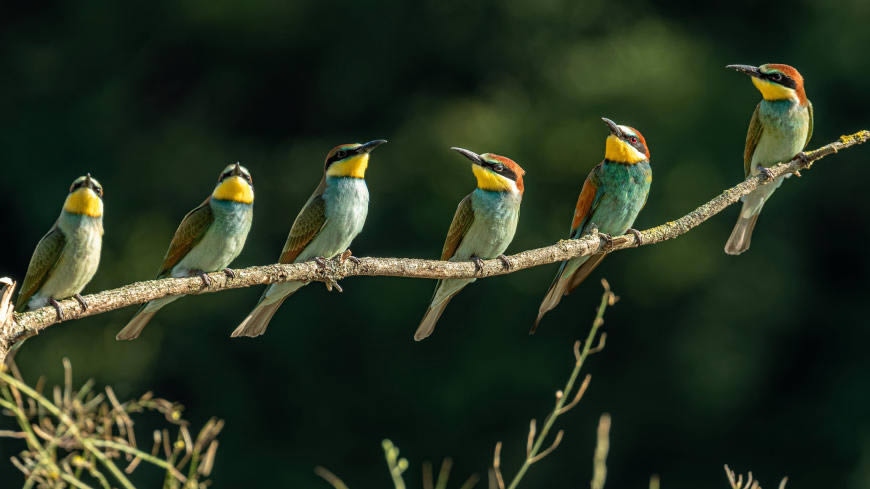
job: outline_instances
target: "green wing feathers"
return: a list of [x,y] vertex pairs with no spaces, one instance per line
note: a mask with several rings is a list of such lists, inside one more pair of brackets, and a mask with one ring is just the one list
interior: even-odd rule
[[30,261],[15,307],[16,311],[23,311],[30,299],[44,284],[50,272],[57,263],[61,255],[66,239],[56,223],[38,243]]
[[176,231],[168,249],[162,266],[158,276],[160,278],[168,276],[171,272],[172,268],[180,262],[202,238],[212,223],[214,219],[213,213],[209,204],[210,199],[206,199],[203,203],[189,212],[183,219]]
[[751,165],[752,157],[760,140],[763,129],[759,116],[760,106],[760,102],[754,110],[747,133],[746,142],[744,153],[744,165],[745,177],[750,176],[752,169]]
[[279,263],[292,263],[312,240],[318,235],[326,223],[325,208],[325,201],[322,196],[322,190],[320,186],[309,199],[294,221],[287,239],[279,259]]
[[459,203],[452,222],[448,231],[442,251],[441,260],[447,260],[453,257],[467,232],[474,220],[474,214],[471,202],[471,193]]

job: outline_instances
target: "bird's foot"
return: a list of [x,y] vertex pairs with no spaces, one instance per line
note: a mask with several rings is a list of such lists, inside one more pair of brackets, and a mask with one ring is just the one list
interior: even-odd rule
[[481,271],[483,267],[483,261],[480,257],[474,256],[473,255],[470,259],[474,264],[476,273]]
[[88,306],[86,302],[80,293],[77,293],[73,296],[81,306],[82,307],[82,311],[84,312],[88,310]]
[[349,248],[341,254],[340,259],[340,264],[344,264],[345,261],[349,260],[355,265],[359,265],[360,261],[358,257],[353,256],[352,252]]
[[194,274],[200,277],[201,281],[202,281],[203,287],[208,287],[211,285],[211,281],[207,274],[203,271],[201,270],[197,270],[193,272],[195,273]]
[[327,261],[325,257],[321,256],[315,256],[317,257],[313,257],[313,260],[321,270],[325,270],[327,267]]
[[773,174],[769,168],[763,166],[759,166],[758,169],[759,173],[762,177],[764,181],[769,181],[773,179]]
[[498,254],[497,258],[503,265],[506,270],[511,270],[512,266],[508,258],[503,254]]
[[234,279],[236,278],[236,274],[232,269],[228,268],[225,268],[221,271],[230,279]]
[[627,233],[633,234],[636,240],[636,246],[640,246],[643,244],[643,240],[641,232],[636,229],[632,228],[627,229]]
[[63,321],[64,317],[60,305],[57,300],[53,298],[49,298],[49,301],[48,299],[49,304],[53,306],[56,311],[57,319],[59,321]]
[[603,251],[608,251],[612,248],[613,244],[613,238],[611,234],[598,232],[598,237],[603,240],[604,244],[602,248]]

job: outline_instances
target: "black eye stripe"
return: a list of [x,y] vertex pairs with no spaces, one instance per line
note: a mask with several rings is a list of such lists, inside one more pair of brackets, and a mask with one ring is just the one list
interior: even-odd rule
[[[796,83],[794,79],[783,73],[773,72],[774,73],[762,74],[762,78],[772,82],[792,89],[796,89]],[[778,76],[780,79],[776,79]]]
[[86,181],[82,180],[83,181],[76,182],[72,185],[70,189],[70,193],[81,188],[89,188],[93,190],[101,197],[103,196],[103,188],[92,182],[89,186]]
[[[510,179],[516,181],[517,177],[515,172],[507,166],[501,163],[493,163],[485,161],[484,167],[485,166],[493,171]],[[502,169],[498,169],[499,165],[501,165]]]
[[[327,159],[325,166],[328,168],[331,164],[335,162],[349,157],[358,154],[358,151],[355,147],[350,149],[344,149],[336,151],[332,156]],[[338,155],[343,152],[345,153],[341,156]]]
[[[642,141],[640,137],[631,135],[624,135],[621,139],[628,144],[640,152],[645,154],[646,150]],[[632,136],[637,139],[633,142],[631,140]]]

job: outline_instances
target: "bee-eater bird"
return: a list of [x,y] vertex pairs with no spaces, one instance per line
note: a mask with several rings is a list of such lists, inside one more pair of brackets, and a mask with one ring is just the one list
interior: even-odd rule
[[[224,168],[212,193],[204,202],[184,216],[173,237],[165,256],[157,278],[172,277],[176,278],[200,275],[205,286],[209,284],[207,273],[223,270],[230,278],[234,277],[233,272],[227,267],[242,251],[252,223],[254,195],[252,178],[248,170],[237,162]],[[116,340],[132,340],[138,337],[146,325],[161,308],[183,296],[168,296],[144,304],[130,321],[116,336]]]
[[[324,176],[295,219],[279,259],[279,263],[298,263],[314,259],[320,264],[346,251],[354,238],[362,231],[368,211],[369,193],[364,179],[371,151],[388,141],[380,139],[361,144],[357,143],[336,146],[326,155]],[[272,318],[284,300],[306,284],[302,282],[293,281],[268,285],[255,308],[232,333],[232,337],[246,336],[255,337],[263,334]]]
[[[795,68],[784,64],[766,64],[758,67],[743,65],[730,65],[726,67],[749,75],[754,85],[762,94],[762,101],[758,103],[752,116],[747,134],[744,155],[744,171],[746,177],[761,173],[770,181],[770,172],[765,168],[804,154],[803,150],[808,144],[813,132],[813,107],[805,94],[803,78]],[[782,183],[786,175],[778,178],[773,182],[759,187],[751,193],[743,197],[743,205],[737,222],[725,246],[725,253],[733,255],[741,254],[749,248],[752,233],[764,204]]]
[[[503,254],[514,237],[519,217],[520,206],[524,190],[523,176],[525,172],[517,163],[506,157],[490,153],[478,154],[465,149],[455,147],[451,149],[471,160],[473,173],[477,182],[477,188],[460,201],[448,231],[441,255],[441,260],[456,261],[472,260],[479,270],[483,259],[499,258],[508,269],[509,263]],[[439,318],[450,300],[466,286],[477,279],[444,279],[438,281],[431,302],[414,335],[414,340],[419,341],[431,335]]]
[[62,321],[63,315],[57,300],[75,297],[85,311],[88,307],[80,293],[93,277],[99,265],[103,232],[103,189],[99,182],[88,174],[73,181],[59,217],[45,236],[39,241],[30,261],[16,304],[16,311],[33,310],[50,304],[56,309],[58,318]]
[[[621,235],[631,231],[640,245],[641,234],[631,227],[647,199],[652,178],[649,150],[645,139],[638,130],[628,126],[618,125],[606,118],[602,118],[610,130],[610,135],[606,138],[605,159],[592,169],[585,181],[576,205],[569,235],[570,239],[577,239],[595,229],[609,242],[611,235]],[[544,315],[557,306],[563,296],[568,294],[584,280],[604,258],[605,254],[578,257],[563,262],[542,303],[535,323],[529,334],[534,333]]]

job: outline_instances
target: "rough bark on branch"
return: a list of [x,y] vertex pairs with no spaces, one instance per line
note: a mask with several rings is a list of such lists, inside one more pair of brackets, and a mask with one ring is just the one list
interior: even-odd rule
[[[349,260],[332,260],[323,269],[313,262],[294,264],[275,264],[235,270],[235,278],[228,278],[222,271],[209,274],[211,285],[205,288],[199,277],[162,279],[138,282],[118,288],[84,296],[89,307],[85,312],[74,298],[59,301],[65,321],[98,314],[172,295],[185,294],[192,295],[287,281],[316,281],[334,283],[346,277],[359,276],[383,276],[430,279],[488,277],[553,263],[572,258],[636,247],[637,243],[634,235],[629,234],[613,238],[610,247],[598,236],[588,236],[575,240],[562,240],[550,246],[521,252],[508,257],[511,266],[508,270],[498,259],[486,260],[478,272],[472,262],[456,262],[403,258],[362,258],[357,265]],[[751,177],[722,193],[679,219],[642,231],[642,245],[648,245],[675,238],[687,232],[707,220],[766,182],[765,177],[760,175]],[[0,302],[0,363],[4,360],[11,347],[26,338],[37,334],[49,326],[60,322],[53,307],[47,307],[15,315]],[[798,157],[770,168],[773,177],[809,169],[815,161],[844,149],[870,140],[870,131],[863,130],[805,154],[805,158]],[[9,299],[14,283],[0,283],[0,298]]]

